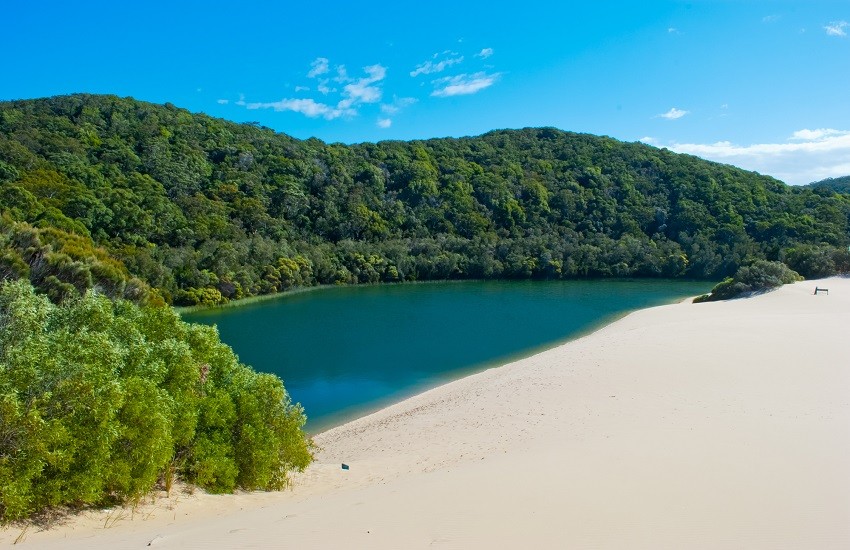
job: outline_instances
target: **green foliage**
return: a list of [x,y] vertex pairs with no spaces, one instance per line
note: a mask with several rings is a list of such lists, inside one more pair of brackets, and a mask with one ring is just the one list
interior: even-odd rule
[[199,305],[206,306],[213,306],[227,303],[228,300],[222,295],[221,291],[215,288],[203,288],[197,289],[193,288],[189,288],[185,290],[179,289],[174,296],[174,304],[184,306],[195,306]]
[[[808,187],[816,189],[829,190],[839,193],[850,193],[850,176],[842,176],[844,177],[831,178],[827,178],[823,180],[809,184]],[[2,169],[0,169],[0,173],[2,173]]]
[[[474,278],[681,277],[721,279],[753,259],[782,260],[789,250],[807,246],[835,250],[850,246],[850,196],[822,188],[796,188],[754,173],[641,144],[547,128],[496,131],[470,138],[346,145],[297,140],[255,125],[240,125],[181,110],[112,96],[75,95],[0,103],[0,207],[4,216],[0,236],[0,275],[6,278],[28,277],[38,290],[59,301],[95,288],[110,296],[191,305],[209,304],[318,284]],[[820,273],[830,262],[815,262]]]
[[739,268],[733,277],[726,278],[715,286],[709,295],[699,297],[695,302],[702,302],[724,300],[733,298],[748,294],[767,291],[780,286],[802,280],[802,276],[781,262],[758,260],[749,265]]
[[63,505],[79,506],[134,499],[148,492],[175,467],[186,479],[216,493],[237,489],[279,489],[287,483],[287,472],[304,469],[311,460],[310,445],[303,432],[305,418],[301,407],[291,403],[280,379],[242,366],[229,348],[221,343],[214,328],[183,323],[171,309],[144,307],[92,293],[67,299],[58,307],[24,281],[4,283],[0,289],[0,522],[19,519],[48,508]]
[[790,268],[807,278],[821,278],[837,274],[850,274],[850,249],[801,244],[784,251],[783,260]]
[[147,284],[133,277],[122,262],[111,255],[106,249],[96,246],[89,237],[63,230],[51,225],[44,228],[37,228],[25,222],[16,222],[4,214],[0,219],[0,280],[28,279],[40,292],[47,295],[55,302],[80,296],[90,289],[95,289],[109,297],[131,299],[139,303],[161,304],[161,299],[151,291]]

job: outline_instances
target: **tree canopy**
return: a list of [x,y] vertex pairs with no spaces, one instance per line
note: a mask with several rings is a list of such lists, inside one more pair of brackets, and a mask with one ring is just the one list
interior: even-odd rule
[[850,245],[850,197],[824,188],[794,188],[766,176],[641,144],[547,128],[495,131],[476,137],[343,145],[296,139],[253,124],[236,124],[174,107],[103,95],[75,95],[0,103],[0,277],[25,279],[56,300],[95,288],[106,295],[145,303],[210,304],[307,285],[457,278],[682,277],[720,279],[755,259],[782,260],[788,250],[809,246],[834,252]]
[[844,177],[828,178],[809,184],[808,187],[816,189],[825,189],[834,191],[838,193],[850,193],[850,176],[842,176]]

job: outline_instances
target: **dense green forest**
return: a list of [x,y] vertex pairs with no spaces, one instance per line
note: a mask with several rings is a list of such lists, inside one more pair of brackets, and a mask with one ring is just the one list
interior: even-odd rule
[[793,188],[769,177],[642,144],[545,128],[494,131],[478,137],[348,145],[298,140],[256,125],[232,123],[179,109],[110,96],[75,95],[0,103],[0,279],[26,278],[57,302],[95,287],[106,295],[145,303],[210,304],[307,285],[460,278],[680,277],[721,279],[754,259],[816,261],[818,269],[847,268],[850,239],[850,197],[822,188]]
[[808,184],[808,187],[816,189],[826,189],[834,191],[838,193],[850,193],[850,176],[842,176],[844,177],[829,178]]

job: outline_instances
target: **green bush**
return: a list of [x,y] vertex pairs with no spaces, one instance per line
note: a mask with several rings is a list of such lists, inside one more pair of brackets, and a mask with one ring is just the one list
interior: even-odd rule
[[215,328],[184,323],[171,308],[140,307],[126,301],[115,301],[91,292],[55,305],[24,281],[6,282],[0,288],[0,521],[16,520],[58,505],[85,506],[139,498],[175,470],[187,480],[213,492],[229,492],[237,488],[275,490],[286,485],[288,472],[305,468],[311,460],[311,446],[302,429],[306,419],[300,406],[292,404],[279,377],[258,373],[240,364],[230,348],[221,343]]
[[821,278],[850,272],[850,249],[833,247],[822,245],[801,245],[785,250],[783,260],[788,266],[807,278]]
[[804,278],[781,262],[759,260],[747,266],[739,268],[733,277],[727,278],[713,288],[710,294],[698,297],[695,302],[701,302],[723,300],[737,297],[747,294],[766,291],[780,286],[802,280]]
[[210,307],[226,303],[228,302],[227,298],[223,297],[221,293],[218,289],[210,288],[190,288],[186,290],[179,290],[175,293],[174,298],[175,305],[184,306],[203,306]]

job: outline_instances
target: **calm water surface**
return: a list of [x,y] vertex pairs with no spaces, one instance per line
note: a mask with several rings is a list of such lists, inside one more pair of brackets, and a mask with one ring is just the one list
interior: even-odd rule
[[712,283],[673,281],[585,281],[517,282],[489,281],[327,288],[238,307],[184,314],[185,321],[217,324],[223,341],[233,347],[242,362],[252,365],[255,369],[280,375],[293,401],[302,403],[308,415],[308,432],[320,431],[423,390],[501,362],[528,354],[586,333],[633,310],[672,302],[710,290]]

